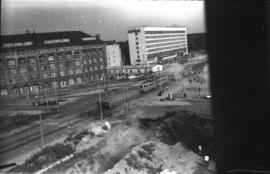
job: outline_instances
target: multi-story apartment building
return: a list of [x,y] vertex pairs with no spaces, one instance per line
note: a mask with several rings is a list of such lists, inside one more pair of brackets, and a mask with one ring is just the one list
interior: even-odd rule
[[80,31],[66,31],[64,32],[36,33],[30,33],[14,35],[9,35],[1,36],[1,47],[0,70],[0,82],[1,95],[6,95],[10,94],[17,95],[23,94],[36,93],[42,88],[59,87],[66,87],[75,84],[94,81],[104,75],[106,66],[105,43],[98,39]]
[[130,60],[132,65],[147,64],[154,65],[158,63],[164,63],[172,61],[177,59],[177,57],[184,54],[188,54],[187,41],[187,35],[185,27],[136,27],[128,29],[128,40],[129,44]]

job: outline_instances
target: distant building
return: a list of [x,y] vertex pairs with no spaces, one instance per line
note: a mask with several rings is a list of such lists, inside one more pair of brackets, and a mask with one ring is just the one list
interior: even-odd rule
[[154,65],[159,63],[163,64],[168,62],[177,60],[178,57],[184,54],[188,54],[187,41],[187,35],[185,27],[136,27],[128,29],[128,38],[130,57],[131,63],[132,65],[149,64]]
[[110,41],[111,42],[106,42],[106,50],[107,67],[119,66],[122,65],[122,60],[121,51],[119,45],[114,42]]
[[111,77],[109,78],[116,79],[123,79],[127,77],[127,76],[143,74],[143,73],[147,73],[153,70],[151,66],[141,65],[135,66],[137,65],[130,65],[128,66],[119,66],[111,67],[107,68],[107,75]]
[[98,39],[80,31],[66,31],[64,32],[36,33],[30,33],[14,35],[9,35],[1,36],[0,82],[1,95],[13,94],[14,95],[26,95],[30,93],[38,93],[42,88],[61,87],[67,87],[71,85],[78,84],[85,82],[92,82],[104,75],[106,66],[105,43]]
[[120,45],[122,59],[123,65],[131,65],[130,62],[130,57],[129,48],[128,41],[120,41],[119,43],[118,41],[119,47]]

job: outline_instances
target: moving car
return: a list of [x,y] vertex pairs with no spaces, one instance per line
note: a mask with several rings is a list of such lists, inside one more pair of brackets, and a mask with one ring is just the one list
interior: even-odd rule
[[135,79],[137,77],[134,75],[132,75],[127,78],[131,79]]
[[212,97],[211,93],[209,93],[204,97],[207,99],[211,99]]

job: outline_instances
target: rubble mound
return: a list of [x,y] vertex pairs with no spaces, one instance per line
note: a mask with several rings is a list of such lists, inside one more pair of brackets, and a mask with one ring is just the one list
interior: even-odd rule
[[168,145],[161,142],[155,141],[149,141],[133,148],[131,152],[127,154],[124,158],[114,165],[112,169],[107,170],[104,174],[120,174],[124,173],[135,174],[152,174],[161,173],[165,171],[174,171],[177,173],[194,173],[198,167],[198,163],[201,163],[203,159],[193,152],[186,150],[182,144],[178,143],[173,146]]

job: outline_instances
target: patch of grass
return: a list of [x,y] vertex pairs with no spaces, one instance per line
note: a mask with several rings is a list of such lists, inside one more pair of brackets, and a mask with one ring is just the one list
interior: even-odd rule
[[140,127],[145,129],[150,127],[151,126],[152,126],[154,120],[153,119],[145,118],[144,119],[140,119],[138,120]]
[[150,161],[152,161],[152,157],[146,152],[142,150],[138,150],[137,152],[140,158],[144,158]]
[[108,153],[103,154],[98,157],[99,158],[99,162],[100,168],[99,172],[102,173],[114,167],[115,164],[122,159],[123,156],[121,155],[116,155],[112,156],[111,154],[107,152]]
[[32,173],[41,169],[45,166],[46,166],[74,152],[74,150],[71,146],[71,145],[56,144],[52,146],[46,147],[40,151],[32,155],[29,159],[25,161],[25,163],[17,167],[13,170],[9,171],[16,173],[14,172]]
[[67,161],[58,165],[55,167],[47,171],[46,173],[50,174],[53,173],[65,173],[67,169],[68,169],[73,166],[74,166],[74,164],[84,159],[85,159],[89,162],[88,163],[90,166],[94,164],[95,159],[94,158],[95,154],[97,153],[98,147],[100,147],[104,146],[105,142],[103,141],[99,143],[98,144],[98,145],[94,147],[89,148],[84,150],[78,154],[75,154],[74,157]]
[[129,155],[129,156],[125,158],[125,162],[126,161],[128,166],[129,166],[140,171],[145,167],[141,164],[139,162],[137,158],[137,156],[132,153],[130,154]]
[[169,111],[171,112],[166,112],[164,116],[159,117],[156,119],[142,118],[138,120],[140,127],[143,128],[148,129],[152,127],[152,126],[154,127],[156,126],[155,123],[161,122],[166,119],[172,115],[175,115],[176,113],[176,111]]
[[213,135],[213,131],[212,120],[201,118],[196,115],[196,114],[183,113],[180,115],[174,115],[170,121],[171,123],[170,125],[172,130],[173,129],[175,133],[176,131],[176,141],[180,141],[181,142],[188,148],[196,152],[197,150],[198,145],[202,145],[205,153],[212,156],[214,155],[213,150],[213,141],[214,143]]
[[197,152],[198,145],[202,145],[204,153],[211,156],[213,158],[215,158],[214,151],[214,144],[212,119],[200,118],[202,117],[196,114],[197,113],[192,113],[184,111],[179,111],[177,112],[167,112],[164,116],[154,120],[152,119],[140,120],[140,124],[143,126],[147,125],[148,129],[153,128],[160,127],[160,131],[161,135],[161,141],[169,145],[173,145],[179,141],[189,149]]
[[72,144],[76,145],[81,141],[84,136],[89,134],[88,130],[84,129],[78,132],[75,131],[69,134],[67,138],[66,138],[64,142],[66,143],[69,142],[74,143]]
[[160,165],[160,166],[156,168],[152,166],[147,163],[144,163],[144,168],[148,170],[148,172],[146,173],[151,174],[156,174],[161,172],[162,170],[162,165]]
[[151,155],[154,150],[154,145],[151,143],[147,144],[145,144],[140,147],[149,155]]

